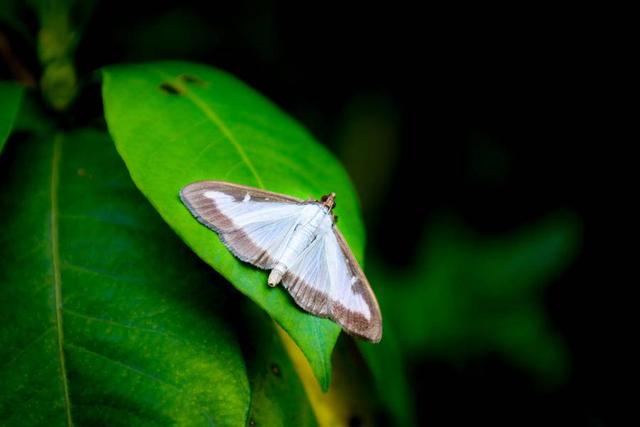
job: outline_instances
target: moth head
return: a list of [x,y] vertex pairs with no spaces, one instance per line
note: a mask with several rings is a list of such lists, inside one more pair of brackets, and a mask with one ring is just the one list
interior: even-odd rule
[[331,211],[336,205],[335,199],[336,195],[333,191],[331,194],[325,195],[321,197],[320,202]]

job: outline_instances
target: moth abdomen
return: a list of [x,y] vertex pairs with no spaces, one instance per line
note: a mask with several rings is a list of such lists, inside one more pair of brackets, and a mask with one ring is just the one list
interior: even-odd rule
[[271,271],[268,278],[268,285],[274,287],[279,284],[287,270],[287,266],[280,262],[278,262]]

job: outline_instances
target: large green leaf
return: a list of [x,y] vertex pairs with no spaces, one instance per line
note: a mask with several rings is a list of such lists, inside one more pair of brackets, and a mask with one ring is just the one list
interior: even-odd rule
[[317,198],[331,191],[337,192],[340,227],[356,256],[362,258],[364,242],[364,231],[354,190],[345,172],[336,159],[299,125],[258,93],[224,72],[204,66],[180,62],[164,62],[148,64],[108,67],[103,74],[103,97],[108,127],[135,183],[169,224],[198,255],[265,310],[289,333],[305,354],[324,389],[330,382],[330,355],[340,330],[336,323],[307,314],[299,309],[283,288],[271,289],[266,284],[266,274],[239,261],[226,249],[215,234],[198,223],[181,203],[178,197],[179,190],[191,182],[210,179],[231,181],[305,198]]
[[12,82],[0,81],[0,152],[1,152],[13,126],[20,104],[22,98],[23,88]]
[[133,186],[110,140],[103,133],[87,130],[10,143],[0,161],[0,220],[3,225],[0,241],[0,311],[3,317],[0,332],[0,425],[244,425],[249,407],[250,391],[246,370],[232,324],[220,313],[230,301],[224,287],[210,283],[221,280],[186,249]]

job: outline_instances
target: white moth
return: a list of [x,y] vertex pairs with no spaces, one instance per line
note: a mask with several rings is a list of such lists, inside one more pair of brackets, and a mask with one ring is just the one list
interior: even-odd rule
[[373,342],[379,342],[382,334],[382,321],[378,304],[367,280],[335,224],[335,218],[331,211],[335,205],[335,193],[325,196],[319,201],[306,201],[289,196],[235,184],[217,181],[203,181],[188,185],[181,190],[180,197],[191,212],[200,222],[218,233],[223,242],[238,259],[270,271],[267,284],[274,287],[280,282],[288,290],[297,304],[305,310],[318,316],[332,318],[347,332],[365,338]]

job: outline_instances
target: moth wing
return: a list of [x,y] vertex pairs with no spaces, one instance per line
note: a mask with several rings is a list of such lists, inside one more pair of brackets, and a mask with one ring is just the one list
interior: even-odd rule
[[329,317],[331,311],[330,290],[330,275],[326,257],[325,242],[324,236],[318,235],[314,241],[303,251],[285,273],[282,279],[282,283],[300,307],[313,314],[324,317]]
[[326,244],[328,258],[330,263],[335,261],[337,268],[333,269],[334,273],[331,282],[331,290],[332,300],[337,302],[332,305],[331,317],[353,334],[366,338],[373,342],[380,342],[382,335],[382,320],[379,305],[367,279],[352,253],[341,233],[336,227],[332,227],[332,232],[327,237],[328,244]]
[[218,233],[224,244],[240,259],[264,269],[272,269],[289,240],[304,206],[303,201],[292,197],[244,186],[217,181],[204,181],[188,185],[181,190],[180,197],[191,212],[200,222]]
[[367,280],[340,232],[334,227],[323,231],[298,258],[283,277],[283,283],[299,306],[316,315],[331,318],[343,327],[346,332],[368,339],[373,342],[379,342],[382,335],[382,322],[379,306]]

